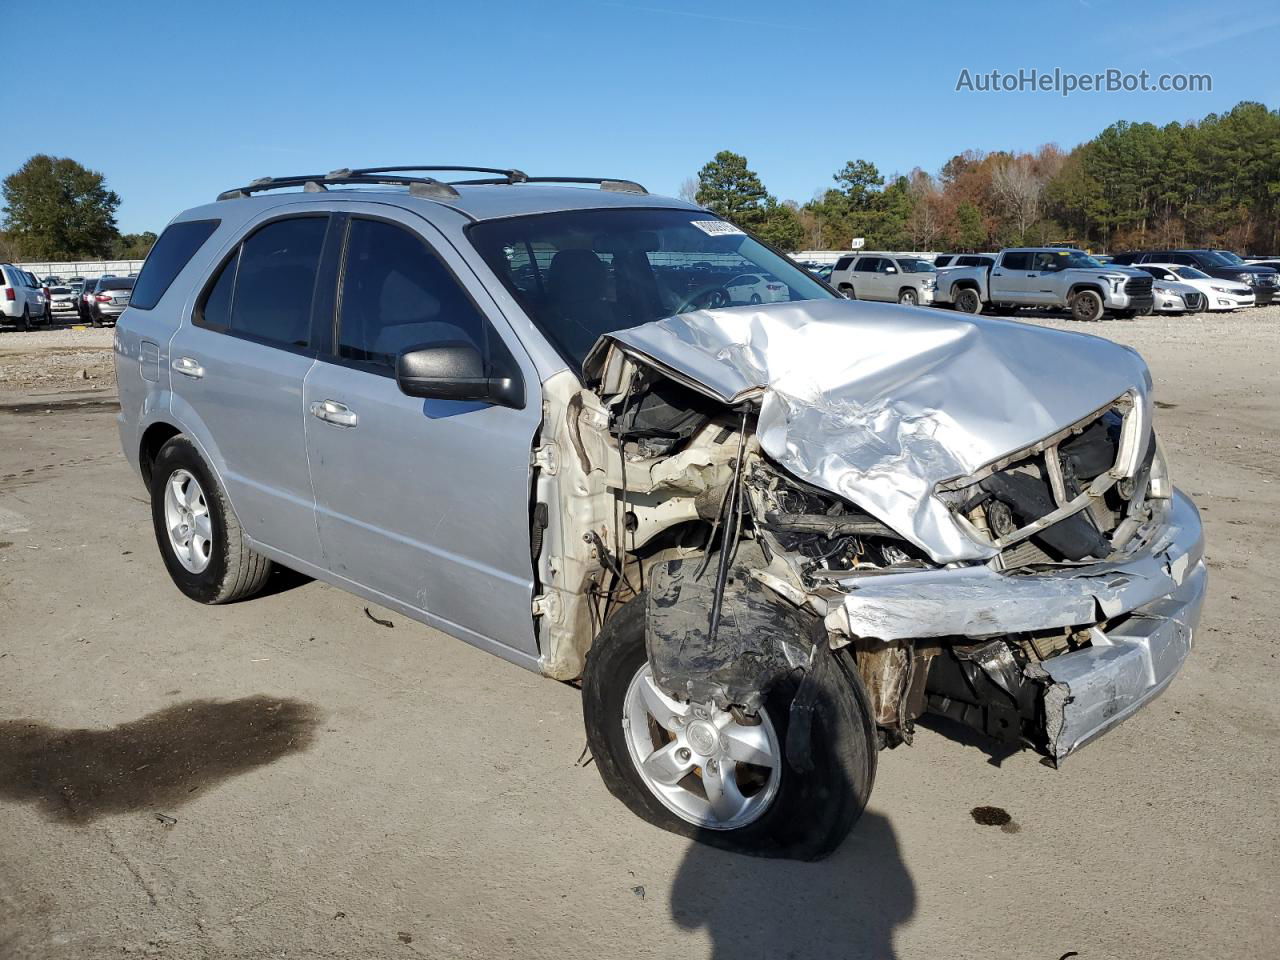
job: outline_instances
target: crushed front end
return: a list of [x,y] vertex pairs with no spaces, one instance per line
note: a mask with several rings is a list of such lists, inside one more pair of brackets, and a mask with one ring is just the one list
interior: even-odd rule
[[[544,668],[551,676],[575,677],[596,630],[625,603],[644,602],[653,681],[669,696],[750,717],[780,677],[815,675],[839,660],[862,680],[883,744],[910,743],[915,721],[927,711],[947,716],[998,738],[1031,745],[1056,763],[1134,712],[1166,687],[1188,656],[1206,587],[1201,524],[1193,503],[1173,488],[1151,424],[1150,378],[1136,353],[1102,341],[1011,324],[833,303],[696,311],[603,338],[586,363],[586,390],[567,377],[545,385],[549,404],[535,496],[535,537]],[[803,683],[793,711],[806,709]]]

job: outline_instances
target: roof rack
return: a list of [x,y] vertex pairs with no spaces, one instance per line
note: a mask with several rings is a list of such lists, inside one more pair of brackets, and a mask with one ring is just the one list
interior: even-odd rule
[[283,177],[265,177],[256,179],[246,186],[224,191],[217,196],[218,201],[242,198],[263,191],[291,187],[303,186],[305,192],[325,192],[330,185],[397,185],[408,186],[411,195],[440,199],[456,199],[460,194],[448,184],[431,178],[375,173],[340,168],[327,174]]
[[[307,192],[325,192],[330,185],[395,185],[408,186],[411,195],[429,198],[451,200],[459,197],[454,185],[512,185],[525,183],[597,184],[602,190],[648,195],[643,185],[630,180],[586,177],[531,177],[517,169],[432,165],[428,166],[393,166],[362,168],[341,168],[325,174],[257,178],[247,185],[222,192],[217,196],[218,201],[243,198],[262,191],[301,186]],[[496,174],[492,177],[449,181],[444,181],[430,177],[409,176],[404,171],[425,172],[471,172]]]

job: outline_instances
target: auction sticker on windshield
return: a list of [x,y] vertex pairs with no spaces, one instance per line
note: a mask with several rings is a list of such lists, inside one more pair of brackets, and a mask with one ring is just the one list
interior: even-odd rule
[[721,220],[700,220],[691,221],[691,225],[711,236],[732,235],[744,235],[743,231],[732,224]]

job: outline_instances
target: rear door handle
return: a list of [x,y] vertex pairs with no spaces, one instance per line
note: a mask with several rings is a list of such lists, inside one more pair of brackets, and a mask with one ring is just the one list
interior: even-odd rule
[[358,415],[345,405],[333,400],[327,399],[322,401],[313,401],[309,408],[312,415],[326,422],[343,427],[355,427],[358,423]]
[[182,356],[175,359],[172,364],[172,369],[180,374],[193,379],[201,379],[204,375],[204,369],[194,358]]

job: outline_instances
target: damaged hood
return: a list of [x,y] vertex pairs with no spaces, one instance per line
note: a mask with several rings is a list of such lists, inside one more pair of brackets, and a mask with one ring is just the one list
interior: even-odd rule
[[1150,378],[1143,360],[1133,350],[1096,337],[946,311],[836,300],[819,300],[691,312],[605,335],[583,364],[589,380],[597,380],[615,346],[669,376],[729,404],[759,399],[758,441],[767,456],[799,478],[849,500],[901,533],[940,563],[988,558],[996,551],[967,537],[933,489],[940,482],[964,477],[1090,415],[1132,390],[1144,425],[1150,423]]

